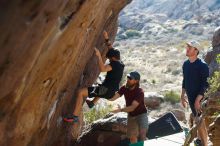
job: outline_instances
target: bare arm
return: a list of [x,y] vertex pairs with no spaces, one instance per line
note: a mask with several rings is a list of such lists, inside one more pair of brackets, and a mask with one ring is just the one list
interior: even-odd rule
[[181,93],[181,98],[185,96],[185,89],[183,87]]
[[186,96],[185,95],[186,92],[184,88],[182,88],[181,97],[181,103],[184,108],[187,106],[188,101]]
[[108,49],[113,49],[111,41],[109,39],[108,33],[105,31],[103,31],[103,35],[105,39],[105,42],[108,47]]
[[95,49],[95,53],[98,58],[98,62],[100,71],[103,72],[107,72],[112,70],[112,67],[109,65],[105,65],[103,61],[100,53],[98,49],[97,48],[93,48]]
[[110,97],[109,101],[113,101],[119,98],[120,96],[120,94],[119,93],[115,93],[115,94],[111,99]]

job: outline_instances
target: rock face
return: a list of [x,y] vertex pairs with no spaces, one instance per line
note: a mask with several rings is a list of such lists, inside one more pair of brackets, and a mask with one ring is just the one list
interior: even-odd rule
[[206,58],[205,56],[205,61],[209,64],[210,72],[210,74],[213,74],[214,71],[219,70],[220,70],[220,68],[216,61],[216,58],[217,54],[220,54],[220,27],[216,28],[216,29],[214,33],[212,41],[212,45],[213,49],[207,53]]
[[218,146],[220,143],[220,116],[218,116],[215,120],[215,121],[210,125],[209,130],[210,135],[209,133],[210,139],[213,143],[213,146]]
[[[219,88],[215,93],[211,93],[209,96],[209,98],[207,104],[206,113],[208,114],[207,121],[209,122],[208,124],[212,123],[209,127],[209,131],[210,139],[212,142],[214,146],[220,145],[220,138],[219,140],[220,135],[219,131],[220,127],[220,120],[219,116],[215,119],[215,115],[217,111],[218,114],[220,110],[220,106],[219,99],[220,95]],[[220,28],[218,27],[215,31],[212,42],[212,48],[213,48],[206,56],[206,61],[209,65],[209,67],[211,75],[213,75],[214,71],[220,71],[220,67],[216,60],[217,55],[220,54]],[[214,119],[215,121],[213,123],[213,121]]]
[[102,34],[104,29],[108,31],[113,41],[117,28],[117,20],[119,11],[131,1],[129,0],[68,0],[64,1],[60,0],[53,1],[49,0],[40,1],[30,1],[21,0],[17,1],[0,1],[0,18],[1,22],[0,29],[0,49],[1,47],[0,61],[0,146],[13,145],[19,146],[32,145],[45,146],[54,145],[69,145],[72,138],[70,134],[71,126],[62,123],[62,115],[72,112],[73,107],[75,90],[80,86],[92,85],[99,72],[97,66],[97,62],[93,54],[93,49],[95,46],[100,49],[103,56],[106,52],[103,41]]
[[118,144],[120,140],[125,138],[126,136],[127,126],[127,114],[123,113],[119,113],[114,115],[109,115],[106,117],[97,121],[90,126],[92,127],[88,127],[87,131],[83,133],[77,142],[76,146],[115,146]]

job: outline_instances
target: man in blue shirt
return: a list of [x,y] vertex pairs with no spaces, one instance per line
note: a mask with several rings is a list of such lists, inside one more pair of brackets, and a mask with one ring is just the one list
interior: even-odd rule
[[[208,84],[207,79],[209,75],[209,70],[207,64],[200,59],[198,57],[199,51],[201,48],[200,44],[196,41],[192,41],[187,43],[186,51],[186,55],[189,59],[185,61],[183,65],[183,81],[182,85],[181,102],[184,108],[185,106],[186,108],[186,103],[189,103],[191,109],[194,116],[195,117],[196,117],[201,113],[201,109],[200,102],[204,96],[204,93],[208,87]],[[208,136],[207,130],[206,127],[204,119],[201,124],[198,128],[198,137],[201,141],[204,146],[207,146]],[[188,100],[185,96],[185,92],[187,94]]]

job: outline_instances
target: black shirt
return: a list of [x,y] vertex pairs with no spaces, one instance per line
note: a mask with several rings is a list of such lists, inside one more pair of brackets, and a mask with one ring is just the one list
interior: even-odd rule
[[207,79],[209,75],[209,69],[206,63],[202,61],[199,59],[198,59],[192,63],[188,60],[184,62],[183,67],[183,78],[182,89],[183,87],[186,91],[188,98],[193,100],[199,95],[203,95],[204,97],[204,93],[208,87],[208,84]]
[[106,78],[105,79],[102,85],[108,88],[112,88],[114,90],[119,90],[119,84],[122,78],[124,69],[124,65],[122,61],[111,61],[109,65],[112,67],[112,70],[107,72]]

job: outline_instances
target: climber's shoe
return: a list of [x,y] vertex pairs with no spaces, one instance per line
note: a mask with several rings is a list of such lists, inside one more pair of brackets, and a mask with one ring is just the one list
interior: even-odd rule
[[194,140],[194,145],[197,146],[203,146],[202,141],[201,140],[197,138],[198,139]]
[[89,108],[93,108],[95,104],[91,101],[90,100],[86,100],[86,102]]
[[68,115],[64,116],[63,120],[66,122],[71,122],[75,123],[79,122],[79,120],[78,116],[72,115]]

